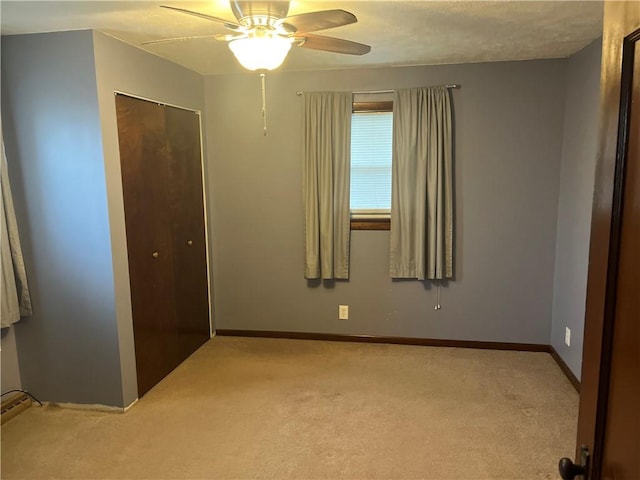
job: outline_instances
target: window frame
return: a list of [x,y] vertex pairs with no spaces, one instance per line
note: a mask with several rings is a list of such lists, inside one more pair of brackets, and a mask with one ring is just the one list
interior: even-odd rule
[[[390,230],[390,217],[384,216],[377,218],[373,217],[369,218],[358,218],[359,214],[354,214],[350,212],[350,230]],[[390,101],[375,101],[353,102],[352,107],[352,113],[381,112],[393,112],[393,101],[389,100]]]

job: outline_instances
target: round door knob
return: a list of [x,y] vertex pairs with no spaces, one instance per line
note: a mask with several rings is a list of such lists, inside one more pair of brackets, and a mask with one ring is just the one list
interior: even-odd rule
[[157,258],[159,257],[159,253],[157,251],[152,253],[153,258]]
[[193,245],[193,241],[192,240],[188,240],[187,243],[189,246]]
[[573,480],[577,476],[581,476],[586,473],[586,469],[584,465],[575,465],[571,459],[564,457],[559,462],[559,469],[560,475],[563,480]]

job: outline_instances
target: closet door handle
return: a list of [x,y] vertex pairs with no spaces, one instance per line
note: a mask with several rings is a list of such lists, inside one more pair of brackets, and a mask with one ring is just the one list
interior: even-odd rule
[[189,246],[193,245],[193,241],[192,240],[188,240],[187,243]]
[[152,253],[152,257],[156,259],[159,257],[159,253],[156,251]]

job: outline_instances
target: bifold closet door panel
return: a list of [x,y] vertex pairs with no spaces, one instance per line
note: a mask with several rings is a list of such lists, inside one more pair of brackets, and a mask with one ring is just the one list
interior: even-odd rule
[[173,245],[171,217],[168,213],[171,207],[169,193],[170,183],[169,172],[170,154],[166,141],[164,108],[156,104],[117,94],[116,101],[126,228],[138,387],[140,397],[171,371],[180,362],[179,333],[176,317]]
[[210,338],[208,287],[201,154],[200,124],[199,117],[195,112],[166,106],[165,115],[169,161],[170,179],[169,192],[172,222],[173,258],[176,302],[180,339],[180,347],[183,357],[187,357]]

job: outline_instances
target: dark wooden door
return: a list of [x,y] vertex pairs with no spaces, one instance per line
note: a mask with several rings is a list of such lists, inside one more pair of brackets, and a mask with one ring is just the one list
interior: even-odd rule
[[208,291],[201,166],[201,150],[199,117],[193,112],[154,103],[122,95],[116,95],[116,102],[131,292],[134,338],[139,397],[143,395],[170,372],[209,338]]
[[624,56],[625,65],[631,78],[623,78],[623,92],[628,92],[628,97],[624,99],[628,106],[628,130],[626,156],[623,160],[621,186],[622,192],[618,267],[617,272],[608,396],[604,443],[602,479],[640,479],[640,190],[640,29],[626,41]]
[[580,462],[580,451],[583,446],[591,450],[588,479],[636,480],[640,478],[640,417],[638,408],[640,392],[640,107],[640,2],[605,2],[601,96],[601,114],[599,148],[593,211],[581,390],[576,461]]
[[179,317],[180,350],[184,359],[210,338],[209,327],[209,312],[205,230],[199,117],[192,112],[172,107],[165,107],[165,119],[169,152],[169,167],[170,177],[169,192],[172,222],[173,262],[174,270],[176,307]]

